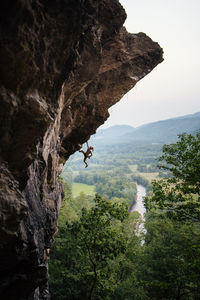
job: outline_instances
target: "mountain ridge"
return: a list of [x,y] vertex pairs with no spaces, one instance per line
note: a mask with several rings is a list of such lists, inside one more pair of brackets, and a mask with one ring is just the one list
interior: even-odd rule
[[137,127],[133,127],[129,125],[115,125],[108,128],[99,130],[93,138],[92,136],[92,141],[96,144],[117,144],[137,141],[156,142],[162,143],[173,142],[177,139],[177,135],[184,132],[189,133],[194,133],[200,129],[200,112],[195,113],[182,116],[158,121],[145,124]]

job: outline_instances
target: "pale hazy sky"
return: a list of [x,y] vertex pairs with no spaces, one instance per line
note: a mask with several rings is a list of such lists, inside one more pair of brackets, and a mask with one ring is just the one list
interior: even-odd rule
[[119,124],[127,124],[135,127],[142,124],[192,113],[200,111],[200,0],[120,0],[127,13],[127,19],[125,25],[128,31],[132,33],[144,32],[154,40],[160,44],[164,51],[164,61],[160,64],[148,75],[144,78],[117,104],[110,109],[110,117],[103,127]]

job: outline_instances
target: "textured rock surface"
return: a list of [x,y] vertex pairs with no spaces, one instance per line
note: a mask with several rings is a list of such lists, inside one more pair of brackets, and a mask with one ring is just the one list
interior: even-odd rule
[[126,16],[125,12],[117,0],[102,0],[98,1],[86,0],[33,0],[35,1],[19,0],[15,1],[2,1],[0,5],[0,147],[0,285],[0,299],[48,299],[47,279],[48,275],[47,264],[49,249],[52,243],[53,236],[57,229],[56,225],[63,194],[62,187],[58,179],[64,161],[84,143],[108,117],[108,108],[121,99],[125,93],[162,61],[162,49],[142,32],[136,35],[127,33],[123,26]]

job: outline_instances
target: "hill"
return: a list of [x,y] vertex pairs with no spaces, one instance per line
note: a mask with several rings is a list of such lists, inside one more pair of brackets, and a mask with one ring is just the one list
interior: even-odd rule
[[95,136],[91,138],[92,143],[96,146],[101,146],[111,144],[116,144],[137,142],[158,143],[168,143],[176,141],[177,135],[184,132],[193,134],[199,130],[200,130],[200,112],[183,116],[155,122],[143,125],[136,128],[126,125],[119,125],[110,127],[106,129],[99,130]]
[[126,125],[114,125],[116,126],[112,126],[106,129],[100,129],[96,135],[94,136],[95,140],[108,139],[108,140],[113,139],[111,140],[117,139],[122,136],[127,135],[125,134],[130,134],[135,130],[132,126]]

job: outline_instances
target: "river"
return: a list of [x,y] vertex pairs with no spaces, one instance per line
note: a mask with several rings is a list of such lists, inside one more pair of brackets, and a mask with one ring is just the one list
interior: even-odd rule
[[144,215],[146,211],[146,210],[143,203],[143,197],[147,196],[146,195],[146,188],[144,186],[137,184],[136,183],[137,188],[137,192],[136,203],[132,205],[131,209],[130,210],[131,212],[136,211],[137,211],[141,214],[143,221],[144,219]]

